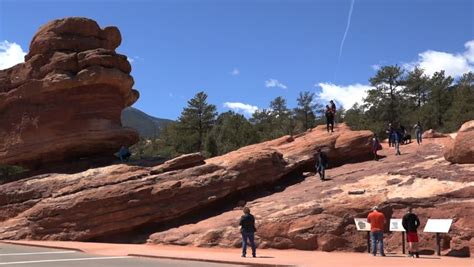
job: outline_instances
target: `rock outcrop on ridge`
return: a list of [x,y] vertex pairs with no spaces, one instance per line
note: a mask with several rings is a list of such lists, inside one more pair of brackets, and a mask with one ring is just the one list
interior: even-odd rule
[[[395,156],[395,151],[384,144],[384,148],[380,153],[385,157],[377,162],[371,161],[349,164],[327,170],[329,181],[321,182],[317,175],[305,174],[297,183],[282,189],[267,189],[267,193],[260,197],[250,196],[242,200],[234,209],[230,209],[196,222],[190,222],[177,227],[158,231],[149,238],[150,243],[209,247],[210,246],[239,247],[241,240],[238,222],[241,215],[243,206],[248,206],[256,217],[257,225],[256,240],[260,248],[294,249],[332,251],[366,251],[366,232],[357,232],[353,218],[365,218],[373,205],[381,207],[387,218],[402,218],[408,206],[412,206],[420,218],[422,224],[419,229],[422,254],[433,254],[436,248],[435,234],[422,232],[428,218],[441,219],[454,219],[450,234],[442,234],[442,245],[443,255],[462,256],[469,256],[474,249],[474,223],[471,218],[474,213],[474,164],[451,164],[443,158],[443,146],[449,142],[449,137],[425,140],[421,147],[415,143],[401,146],[402,156]],[[385,235],[385,246],[388,252],[401,253],[401,234],[397,232],[390,233],[387,225]]]
[[138,91],[132,89],[134,82],[130,75],[131,67],[126,56],[118,54],[114,51],[121,44],[121,35],[117,27],[107,27],[102,30],[94,20],[84,18],[72,17],[52,21],[42,26],[32,39],[25,62],[5,70],[0,70],[0,165],[20,165],[30,168],[37,168],[46,163],[63,161],[66,159],[97,155],[110,155],[123,145],[130,145],[138,141],[138,133],[130,128],[122,128],[120,120],[121,111],[135,102],[139,96]]
[[453,163],[474,163],[474,120],[466,122],[462,125],[453,141],[447,147],[444,154],[445,159]]
[[6,184],[0,186],[0,239],[15,239],[90,240],[138,229],[153,223],[160,223],[175,219],[197,211],[204,211],[210,205],[218,203],[243,191],[252,190],[260,191],[266,185],[271,185],[293,173],[300,173],[306,168],[314,168],[315,155],[318,148],[323,148],[338,163],[367,158],[370,154],[369,140],[372,135],[371,131],[352,131],[342,125],[338,132],[331,135],[320,128],[293,138],[287,136],[271,141],[246,147],[219,157],[208,159],[204,165],[199,154],[181,157],[182,165],[176,159],[157,167],[150,168],[135,166],[117,165],[89,170],[85,172],[70,175],[60,174],[48,174]]

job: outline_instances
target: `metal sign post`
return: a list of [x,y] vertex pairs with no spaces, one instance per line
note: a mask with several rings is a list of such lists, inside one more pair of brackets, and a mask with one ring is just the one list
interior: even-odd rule
[[402,232],[402,253],[405,254],[405,230],[403,227],[402,223],[402,219],[390,219],[390,231],[395,232]]
[[366,231],[367,233],[367,252],[369,253],[371,252],[370,239],[370,224],[368,223],[366,218],[354,218],[354,220],[356,227],[358,231]]
[[428,219],[428,220],[424,229],[424,232],[435,233],[436,235],[436,251],[438,256],[442,255],[441,254],[441,246],[440,233],[448,233],[451,225],[452,223],[452,219]]

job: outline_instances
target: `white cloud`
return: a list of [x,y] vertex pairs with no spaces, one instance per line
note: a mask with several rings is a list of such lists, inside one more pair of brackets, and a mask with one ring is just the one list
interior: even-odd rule
[[234,68],[229,74],[233,75],[231,76],[236,76],[240,74],[240,70],[236,68]]
[[462,53],[458,53],[454,54],[440,51],[428,50],[418,54],[418,60],[412,62],[406,63],[403,65],[406,69],[411,70],[418,66],[423,69],[424,69],[426,74],[431,75],[437,71],[444,70],[446,74],[456,78],[461,76],[465,73],[470,71],[474,71],[474,39],[465,43],[466,52]]
[[250,115],[254,113],[258,108],[257,106],[253,106],[251,105],[238,102],[225,102],[223,105],[223,106],[232,110],[238,113],[243,113],[247,115]]
[[336,85],[332,83],[319,83],[314,86],[322,88],[322,90],[319,96],[322,99],[327,101],[334,100],[342,104],[345,109],[349,109],[356,103],[362,103],[363,99],[367,96],[367,91],[372,87],[368,85],[358,84],[353,84],[344,86],[340,85]]
[[133,63],[135,60],[133,58],[129,57],[127,57],[127,61],[128,59],[129,63]]
[[3,40],[5,41],[0,41],[0,70],[9,68],[19,63],[25,62],[24,61],[24,57],[26,54],[21,47],[21,46],[13,42],[13,43],[7,42],[9,41]]
[[265,86],[268,88],[278,87],[283,89],[287,89],[287,86],[275,79],[270,79],[265,81]]
[[470,63],[474,63],[474,40],[472,40],[465,43],[466,53],[465,51],[464,55],[466,58]]
[[376,71],[378,71],[379,70],[381,66],[378,64],[375,64],[371,65],[371,68]]

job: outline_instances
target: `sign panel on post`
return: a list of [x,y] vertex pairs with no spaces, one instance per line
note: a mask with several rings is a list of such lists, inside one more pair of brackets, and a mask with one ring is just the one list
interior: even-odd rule
[[406,230],[403,227],[402,223],[402,219],[390,219],[390,231],[396,231],[403,232]]
[[424,232],[437,233],[448,233],[451,225],[452,223],[452,219],[428,219],[424,229]]
[[368,223],[366,218],[354,218],[355,224],[358,231],[370,231],[370,224]]
[[354,220],[356,227],[358,231],[366,231],[367,233],[367,250],[369,254],[370,252],[370,225],[367,221],[367,218],[354,218]]

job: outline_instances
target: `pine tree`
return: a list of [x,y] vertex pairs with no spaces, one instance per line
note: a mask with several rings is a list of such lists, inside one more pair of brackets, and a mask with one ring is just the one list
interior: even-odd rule
[[271,113],[272,117],[273,131],[271,135],[274,138],[289,134],[291,131],[290,126],[291,128],[291,111],[287,108],[286,101],[283,97],[280,96],[271,101],[270,106]]
[[450,106],[451,105],[452,97],[450,90],[451,85],[453,81],[453,77],[447,76],[446,78],[444,70],[439,72],[435,72],[432,76],[428,81],[429,92],[428,99],[427,103],[423,107],[423,120],[426,124],[425,128],[431,128],[439,130],[445,125],[443,119],[446,115],[446,113]]
[[188,105],[182,112],[178,122],[178,127],[180,130],[181,134],[185,134],[184,142],[181,148],[184,153],[198,152],[202,151],[206,135],[211,129],[215,121],[217,114],[215,105],[209,104],[207,102],[207,94],[203,92],[198,92],[193,98],[188,101]]
[[300,122],[302,125],[304,131],[305,131],[315,126],[315,118],[316,120],[315,112],[321,106],[314,103],[314,93],[306,91],[304,92],[300,92],[299,96],[297,100],[297,106],[294,110],[296,122]]
[[474,119],[474,72],[470,72],[464,74],[459,80],[453,91],[453,100],[448,111],[445,119],[447,123],[447,131],[457,131],[461,125],[467,121]]
[[379,111],[380,119],[390,122],[396,122],[400,120],[399,96],[398,87],[404,84],[403,75],[404,71],[399,66],[395,65],[396,66],[384,66],[378,70],[375,76],[369,79],[370,83],[376,88],[368,91],[368,95],[365,101],[368,106],[375,105]]

